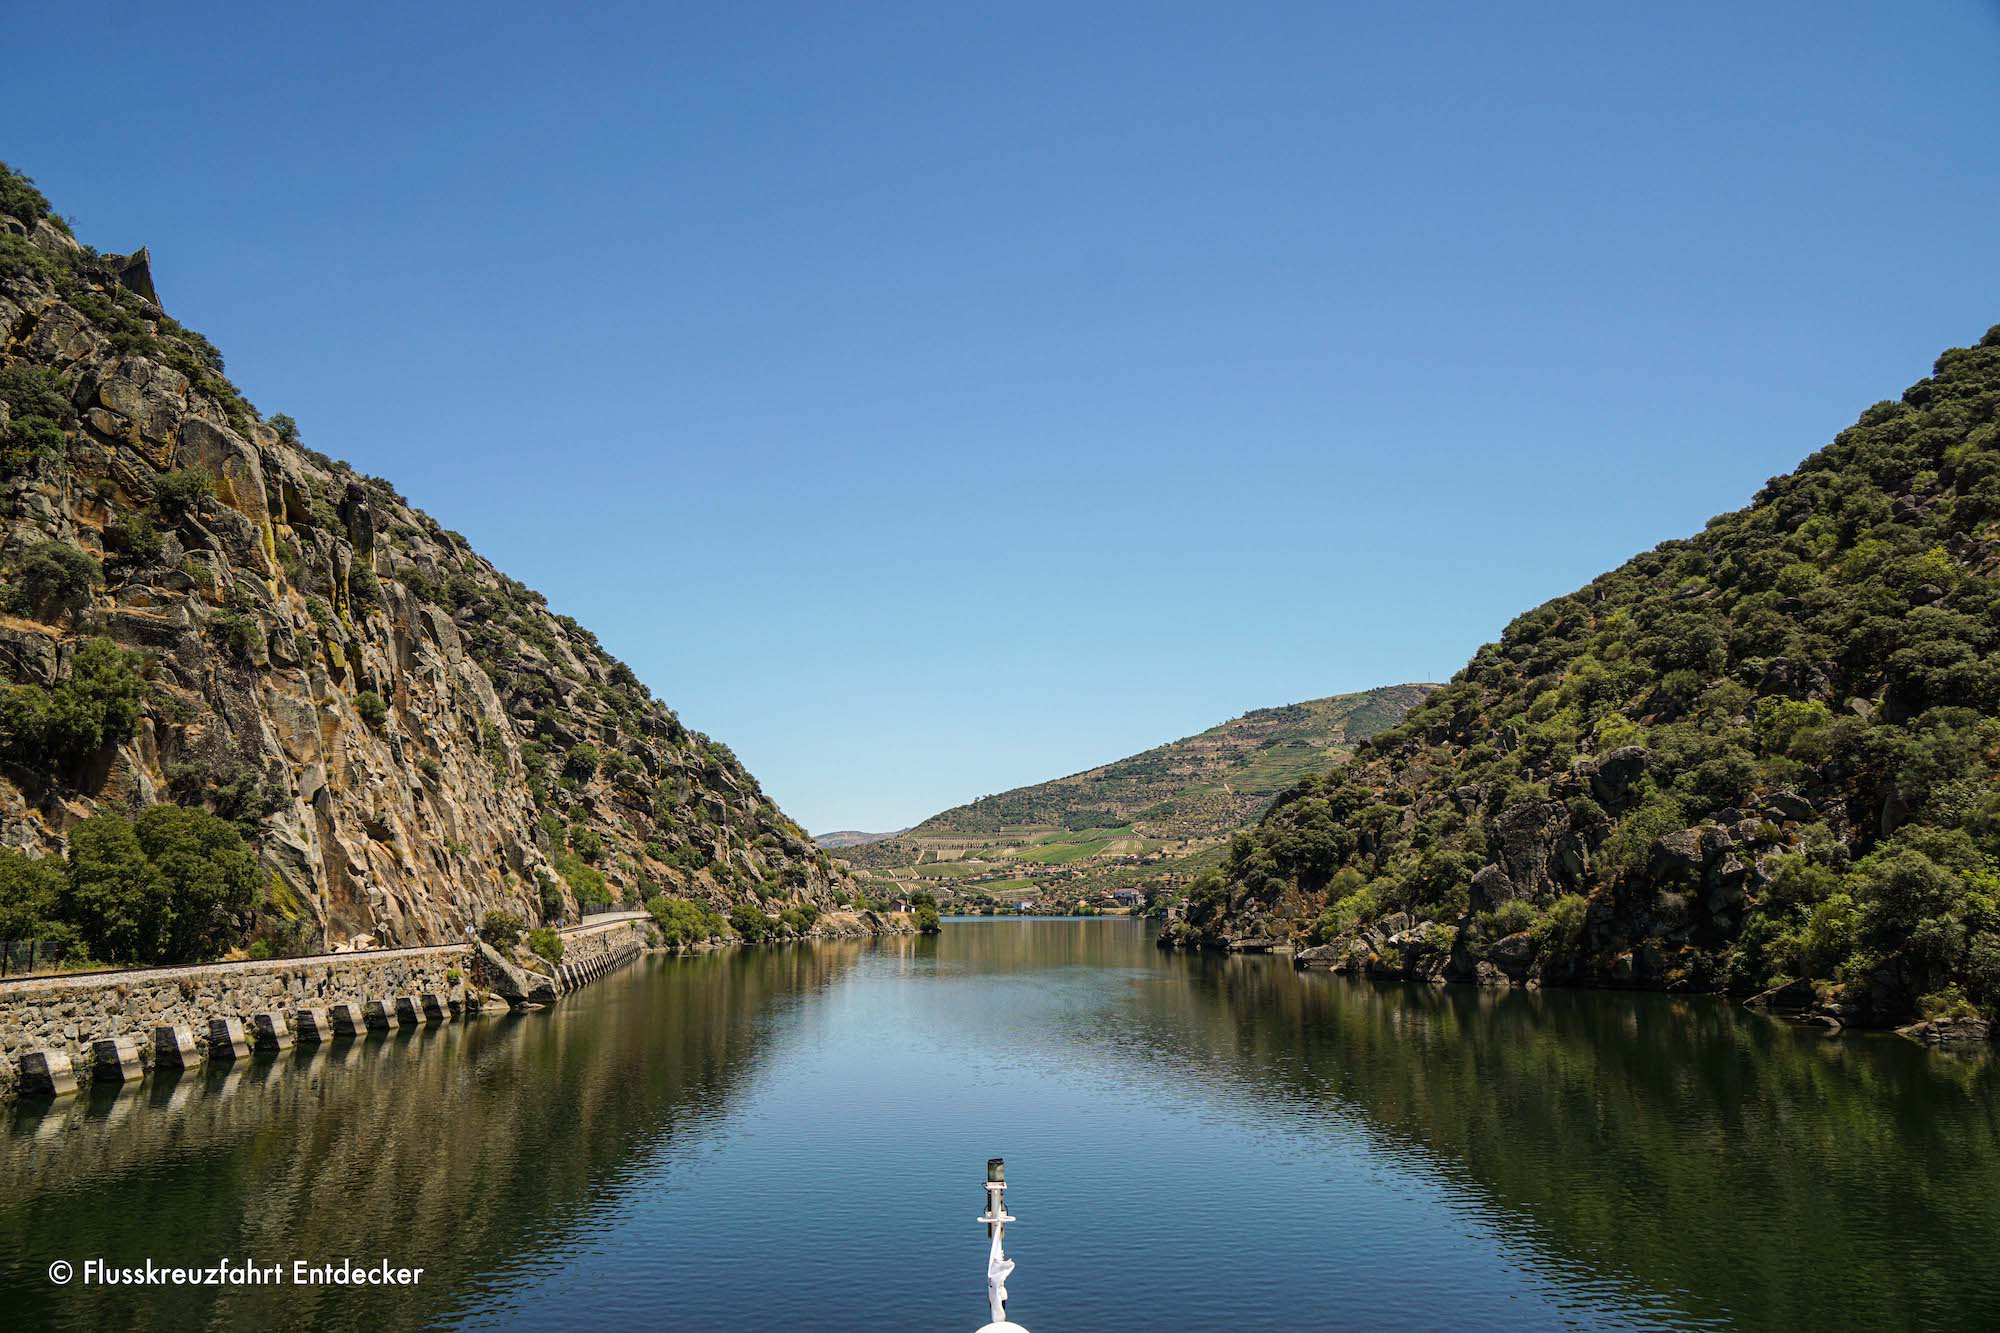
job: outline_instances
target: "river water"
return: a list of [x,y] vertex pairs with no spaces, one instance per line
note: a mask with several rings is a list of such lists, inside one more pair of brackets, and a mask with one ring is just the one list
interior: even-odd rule
[[[12,1116],[0,1150],[0,1323],[8,1327],[542,1327],[972,1329],[985,1321],[981,1182],[989,1155],[1008,1159],[1012,1317],[1038,1333],[1132,1329],[1995,1327],[2000,1309],[2000,1061],[1940,1056],[1893,1037],[1825,1038],[1704,998],[1387,985],[1292,971],[1285,959],[1162,954],[1139,922],[954,921],[940,938],[820,943],[637,962],[549,1010],[337,1044]],[[122,1265],[366,1261],[425,1270],[406,1288],[52,1286],[50,1263]]]

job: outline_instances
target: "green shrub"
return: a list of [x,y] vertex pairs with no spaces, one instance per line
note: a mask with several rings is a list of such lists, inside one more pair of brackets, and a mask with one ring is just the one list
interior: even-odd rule
[[711,863],[708,852],[704,849],[689,845],[681,845],[668,850],[665,855],[657,858],[670,866],[692,873],[702,870]]
[[98,561],[70,543],[52,540],[39,543],[25,551],[10,581],[10,600],[17,611],[52,622],[79,617],[91,607],[93,588],[102,581],[102,570]]
[[1629,873],[1646,869],[1654,846],[1660,838],[1688,827],[1687,816],[1678,800],[1663,794],[1653,797],[1619,821],[1604,845],[1602,857],[1607,864]]
[[269,898],[280,905],[275,915],[263,916],[260,922],[260,934],[251,947],[262,945],[270,957],[281,958],[302,957],[318,951],[321,941],[315,922],[308,916],[291,914],[296,904],[296,897],[282,879],[274,876],[269,881]]
[[493,909],[486,913],[479,928],[480,937],[495,948],[504,950],[510,948],[521,939],[526,926],[519,915],[504,909]]
[[110,639],[98,638],[85,643],[75,655],[69,676],[50,688],[31,685],[15,687],[0,696],[0,755],[18,763],[71,767],[108,746],[131,738],[141,714],[146,685],[137,673],[141,658],[121,650]]
[[933,935],[940,933],[942,924],[940,914],[935,906],[924,905],[916,907],[912,915],[913,926],[922,934]]
[[1530,931],[1530,945],[1537,957],[1550,962],[1568,960],[1576,956],[1582,945],[1588,907],[1587,899],[1571,893],[1558,898],[1543,907]]
[[572,852],[564,851],[555,856],[556,868],[570,887],[580,909],[585,910],[609,906],[614,902],[604,875],[588,865]]
[[70,230],[60,217],[54,215],[47,200],[36,187],[32,178],[16,171],[4,162],[0,162],[0,212],[17,218],[31,228],[45,217],[66,233]]
[[1379,915],[1380,909],[1374,886],[1366,886],[1354,890],[1321,911],[1308,929],[1307,942],[1311,945],[1324,944],[1352,930],[1362,923]]
[[655,782],[652,789],[651,810],[655,819],[663,822],[671,819],[688,792],[687,784],[677,778],[664,778]]
[[587,783],[596,775],[599,765],[599,752],[593,744],[581,743],[569,749],[564,758],[562,775],[580,784]]
[[265,629],[256,617],[228,611],[217,613],[214,622],[216,633],[231,654],[242,661],[255,663],[265,658],[268,646]]
[[8,404],[10,420],[0,435],[0,474],[9,476],[42,471],[49,465],[61,463],[65,455],[66,443],[65,428],[74,421],[75,413],[68,399],[65,385],[55,372],[22,364],[0,371],[0,400]]
[[12,419],[0,435],[0,475],[45,474],[66,457],[66,434],[56,422],[42,416],[26,416]]
[[365,725],[371,728],[380,728],[388,716],[388,706],[382,697],[373,690],[361,690],[355,697],[355,709]]
[[1920,998],[1917,1011],[1926,1019],[1936,1021],[1960,1018],[1976,1018],[1980,1016],[1978,1010],[1967,997],[1962,987],[1955,982]]
[[55,255],[43,249],[24,237],[0,232],[0,277],[59,281],[70,272],[68,266]]
[[1478,922],[1484,933],[1491,938],[1502,938],[1531,929],[1539,918],[1533,906],[1524,899],[1511,899],[1500,904],[1492,911],[1481,915]]
[[55,371],[22,363],[0,370],[0,399],[9,405],[10,416],[15,420],[37,417],[67,426],[75,419],[74,407],[70,403],[67,386]]
[[156,564],[162,557],[164,545],[162,537],[151,519],[142,513],[126,512],[111,518],[104,527],[104,543],[106,551],[124,563],[141,566]]
[[350,605],[358,611],[365,612],[383,607],[385,603],[380,581],[371,569],[357,562],[350,570],[348,581]]
[[658,924],[667,947],[681,947],[706,941],[723,933],[728,924],[721,915],[682,898],[659,895],[647,901],[646,908]]
[[544,926],[529,931],[527,935],[528,946],[532,952],[554,965],[560,965],[564,951],[564,941],[556,929]]
[[594,830],[582,824],[575,824],[569,830],[569,841],[575,852],[587,862],[595,864],[601,860],[604,850],[604,843],[601,835]]
[[[1210,928],[1219,925],[1229,905],[1229,880],[1218,870],[1211,868],[1200,873],[1190,886],[1184,909],[1184,920],[1194,928],[1206,934]],[[1249,848],[1244,841],[1232,841],[1232,860],[1247,873],[1264,873],[1253,865],[1260,852]]]
[[154,484],[153,501],[158,511],[170,521],[177,522],[188,517],[199,517],[206,509],[213,498],[214,478],[209,472],[197,468],[172,471],[158,478]]
[[542,917],[545,922],[561,919],[565,913],[565,905],[559,881],[544,870],[538,867],[533,871]]
[[750,904],[739,904],[731,910],[727,922],[746,942],[755,943],[767,940],[775,933],[777,921]]

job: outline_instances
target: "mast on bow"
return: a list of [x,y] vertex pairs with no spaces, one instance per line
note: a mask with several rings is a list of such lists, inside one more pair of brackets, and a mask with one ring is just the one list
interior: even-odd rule
[[1008,1298],[1006,1280],[1016,1265],[1005,1257],[1003,1245],[1005,1223],[1017,1220],[1006,1213],[1004,1205],[1004,1159],[996,1157],[988,1160],[986,1185],[986,1210],[977,1220],[987,1227],[990,1243],[987,1280],[990,1320],[977,1333],[1027,1333],[1026,1329],[1007,1320],[1006,1303]]

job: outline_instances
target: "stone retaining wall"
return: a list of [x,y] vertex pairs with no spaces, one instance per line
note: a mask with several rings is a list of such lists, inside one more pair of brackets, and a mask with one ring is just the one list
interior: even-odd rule
[[0,1100],[15,1096],[22,1057],[34,1050],[66,1051],[79,1081],[87,1081],[93,1062],[92,1043],[103,1038],[134,1037],[146,1059],[151,1059],[153,1029],[161,1025],[188,1026],[205,1054],[210,1019],[234,1017],[249,1027],[252,1014],[277,1011],[290,1021],[294,1009],[427,993],[462,998],[462,976],[469,967],[469,944],[455,944],[287,959],[29,978],[0,982]]
[[623,913],[614,918],[596,920],[562,930],[564,947],[563,961],[558,970],[563,990],[568,991],[597,978],[637,956],[650,946],[652,935],[650,913]]
[[[380,1000],[380,1016],[390,1024],[436,1021],[445,1015],[438,1003],[424,1004],[423,997],[445,997],[451,1009],[464,1012],[475,947],[468,943],[285,959],[0,980],[0,1101],[11,1100],[19,1091],[24,1061],[47,1073],[51,1062],[65,1059],[77,1082],[89,1083],[96,1063],[95,1042],[128,1038],[133,1071],[153,1065],[156,1027],[189,1028],[194,1041],[188,1057],[206,1060],[212,1020],[234,1021],[234,1041],[256,1042],[256,1015],[278,1013],[289,1030],[297,1010],[352,1003],[358,1015]],[[564,960],[547,1000],[608,973],[652,947],[653,929],[649,913],[629,912],[595,918],[563,930]],[[904,914],[829,913],[813,933],[819,937],[910,933]],[[398,999],[410,999],[407,1015],[397,1015]]]

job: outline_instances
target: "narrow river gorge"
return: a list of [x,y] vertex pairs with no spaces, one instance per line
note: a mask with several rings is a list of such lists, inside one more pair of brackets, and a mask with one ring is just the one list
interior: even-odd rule
[[[951,922],[940,938],[837,941],[638,961],[549,1010],[347,1041],[11,1114],[0,1156],[0,1300],[15,1328],[248,1325],[380,1329],[641,1323],[657,1327],[971,1328],[983,1319],[984,1234],[974,1221],[986,1157],[1008,1158],[1013,1316],[1038,1332],[1154,1328],[1987,1326],[2000,1306],[2000,1131],[1995,1061],[1939,1055],[1892,1037],[1827,1038],[1705,998],[1386,984],[1293,971],[1283,959],[1161,953],[1131,920]],[[424,1269],[416,1286],[54,1287],[48,1266],[97,1258],[115,1265],[366,1261]]]

